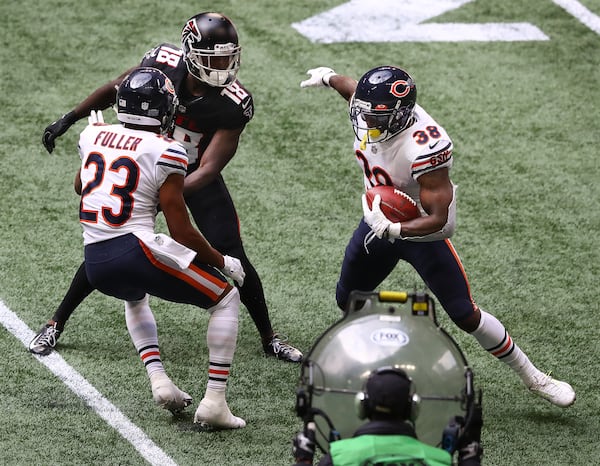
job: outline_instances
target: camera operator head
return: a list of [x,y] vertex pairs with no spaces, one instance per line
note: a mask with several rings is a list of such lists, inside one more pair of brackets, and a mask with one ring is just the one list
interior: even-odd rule
[[413,424],[418,415],[420,398],[415,392],[415,388],[412,381],[403,370],[392,366],[385,366],[377,369],[371,373],[365,383],[362,391],[357,394],[355,400],[358,418],[364,419],[388,421],[392,420],[399,421],[409,421]]

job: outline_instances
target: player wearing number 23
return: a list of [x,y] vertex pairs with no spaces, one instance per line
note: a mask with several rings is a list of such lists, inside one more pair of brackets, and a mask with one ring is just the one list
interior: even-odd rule
[[376,195],[370,208],[363,194],[363,215],[346,248],[336,292],[337,303],[342,309],[346,308],[350,292],[354,290],[371,291],[380,285],[401,260],[408,262],[418,273],[457,326],[472,335],[484,349],[514,370],[531,391],[558,406],[567,407],[575,402],[575,392],[569,384],[555,379],[537,369],[516,344],[498,319],[478,306],[473,299],[464,269],[450,240],[455,228],[457,190],[449,175],[453,162],[453,143],[444,129],[417,102],[417,88],[414,80],[405,70],[392,66],[379,66],[367,72],[357,81],[351,77],[337,74],[331,68],[321,67],[309,70],[310,78],[301,83],[301,87],[329,87],[335,89],[349,104],[349,113],[355,135],[354,153],[363,172],[364,185],[366,189],[379,185],[389,185],[405,192],[417,202],[422,215],[413,219],[395,223],[386,218],[380,207],[381,198]]
[[[253,116],[254,108],[252,95],[237,79],[240,64],[241,48],[236,28],[230,19],[216,12],[202,12],[188,19],[183,26],[180,45],[163,43],[150,49],[143,58],[139,66],[157,68],[169,77],[175,88],[179,101],[176,107],[172,137],[184,146],[189,160],[184,186],[185,201],[198,228],[212,245],[220,252],[240,259],[246,273],[244,285],[238,286],[241,300],[249,312],[259,333],[264,353],[288,362],[300,362],[303,354],[273,330],[260,277],[247,255],[241,237],[239,221],[233,201],[221,172],[235,155],[243,131]],[[73,311],[94,288],[88,283],[83,264],[77,272],[67,293],[52,317],[31,342],[30,351],[39,354],[48,354],[54,347]],[[77,120],[88,116],[91,110],[103,110],[115,103],[116,89],[134,67],[94,91],[71,111],[47,127],[41,140],[48,151],[52,153],[57,138],[66,132]]]
[[[245,427],[245,421],[231,414],[225,398],[226,385],[236,345],[240,299],[238,291],[226,279],[225,274],[242,285],[245,274],[239,260],[219,253],[192,225],[183,197],[183,187],[188,161],[185,149],[180,143],[160,134],[168,129],[176,98],[171,81],[159,70],[150,67],[136,69],[122,81],[117,92],[118,118],[121,124],[109,125],[94,121],[95,111],[90,118],[90,124],[81,133],[78,146],[82,164],[75,181],[75,190],[81,195],[80,220],[83,230],[86,275],[93,286],[103,293],[126,301],[133,312],[125,318],[136,347],[144,346],[140,353],[148,371],[156,403],[172,411],[179,411],[191,403],[191,397],[173,384],[156,360],[157,329],[148,303],[148,294],[173,302],[192,304],[207,310],[210,314],[206,337],[209,353],[209,377],[205,394],[195,414],[195,421],[221,428]],[[159,202],[171,236],[154,232]]]

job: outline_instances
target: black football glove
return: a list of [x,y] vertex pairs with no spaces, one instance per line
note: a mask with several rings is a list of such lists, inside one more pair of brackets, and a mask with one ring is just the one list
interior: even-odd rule
[[292,453],[296,462],[312,464],[315,452],[315,426],[314,422],[309,422],[303,431],[297,433],[293,440]]
[[72,110],[48,126],[44,131],[42,138],[42,142],[49,154],[55,149],[55,139],[64,134],[77,120],[75,114]]

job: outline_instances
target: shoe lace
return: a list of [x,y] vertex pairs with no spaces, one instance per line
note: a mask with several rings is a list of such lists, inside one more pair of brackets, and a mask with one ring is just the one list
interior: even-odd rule
[[272,347],[275,354],[283,353],[287,355],[292,353],[296,350],[292,346],[286,343],[287,338],[283,338],[279,335],[275,335],[272,339],[270,343]]
[[563,391],[560,386],[555,379],[551,376],[552,372],[544,373],[541,377],[537,379],[535,384],[530,388],[534,391],[549,396],[553,396],[560,395]]
[[45,329],[37,339],[37,343],[44,346],[55,347],[57,339],[60,332],[53,326],[49,326],[45,328]]
[[538,384],[543,385],[545,385],[552,384],[553,380],[552,375],[551,377],[552,371],[547,371],[549,372],[544,373],[542,377],[538,380]]

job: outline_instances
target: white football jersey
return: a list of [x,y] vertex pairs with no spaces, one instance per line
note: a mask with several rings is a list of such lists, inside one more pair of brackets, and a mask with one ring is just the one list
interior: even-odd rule
[[365,190],[380,184],[393,185],[406,193],[417,202],[421,209],[419,190],[418,177],[424,173],[444,167],[451,168],[453,144],[444,128],[440,125],[420,106],[416,105],[414,110],[415,122],[409,127],[386,141],[364,144],[357,137],[354,144],[355,153],[357,160],[363,171]]
[[152,132],[125,128],[120,124],[116,125],[94,124],[86,127],[81,133],[79,143],[79,151],[82,162],[81,171],[82,190],[80,210],[80,219],[83,229],[84,244],[102,241],[129,233],[144,231],[154,231],[158,202],[158,192],[163,183],[170,174],[178,174],[185,176],[188,163],[187,153],[180,143]]

